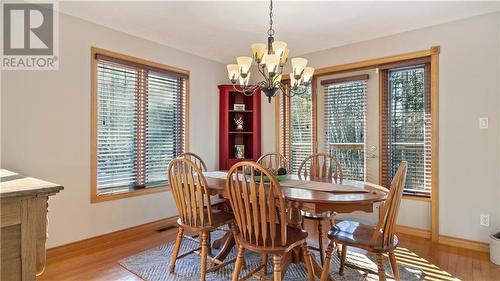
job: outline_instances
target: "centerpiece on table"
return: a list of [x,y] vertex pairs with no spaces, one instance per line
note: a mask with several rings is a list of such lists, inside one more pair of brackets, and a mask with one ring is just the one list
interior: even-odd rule
[[[286,177],[288,173],[286,169],[283,167],[278,168],[280,169],[266,168],[271,174],[272,174],[276,177],[277,181],[283,181]],[[270,181],[269,177],[265,175],[261,177],[261,172],[257,170],[254,171],[254,176],[255,182],[260,182],[261,178],[263,178],[263,182],[265,183],[269,183]],[[248,171],[247,175],[250,176],[250,174]]]

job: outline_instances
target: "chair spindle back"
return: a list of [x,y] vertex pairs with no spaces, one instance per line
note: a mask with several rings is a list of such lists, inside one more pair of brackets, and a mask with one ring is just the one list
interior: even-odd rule
[[205,163],[202,159],[201,157],[194,153],[186,152],[186,153],[179,154],[177,158],[184,158],[192,161],[202,172],[206,172],[207,170],[206,164]]
[[289,162],[287,158],[281,154],[279,153],[267,153],[263,155],[257,160],[257,163],[269,169],[270,168],[276,170],[280,168],[285,168],[289,173]]
[[299,167],[298,172],[299,178],[305,178],[310,177],[311,180],[318,179],[326,179],[331,180],[335,183],[342,183],[343,179],[343,171],[338,159],[325,153],[317,153],[309,156],[302,161]]
[[[276,238],[280,237],[280,241],[281,246],[285,246],[287,241],[286,222],[286,202],[280,186],[274,175],[270,173],[262,166],[254,162],[242,161],[232,166],[227,175],[226,188],[238,228],[242,238],[247,242],[258,246],[271,247],[275,247]],[[269,182],[264,183],[264,175],[268,178]],[[261,175],[255,175],[258,170]],[[277,224],[277,219],[282,223]]]
[[[391,183],[389,193],[385,202],[381,204],[379,211],[381,212],[381,218],[376,227],[376,230],[371,239],[371,244],[374,245],[378,242],[382,242],[381,247],[387,247],[391,245],[395,232],[395,227],[401,201],[406,181],[407,167],[407,161],[402,161]],[[380,241],[380,235],[382,235],[382,239]]]
[[212,209],[209,195],[207,191],[207,185],[206,180],[200,169],[190,160],[182,158],[178,158],[170,161],[168,168],[169,182],[177,208],[179,212],[179,216],[183,224],[193,227],[203,227],[212,226]]

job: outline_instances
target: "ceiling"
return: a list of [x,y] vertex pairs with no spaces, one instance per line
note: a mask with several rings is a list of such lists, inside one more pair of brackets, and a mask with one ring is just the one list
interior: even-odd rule
[[[59,2],[59,9],[63,12],[120,31],[223,63],[230,63],[239,55],[251,55],[250,44],[257,42],[265,42],[267,37],[269,5],[268,1],[244,2],[215,2],[211,1],[189,2],[168,2],[122,1],[98,2]],[[274,3],[274,23],[277,39],[288,43],[291,53],[291,57],[307,53],[385,36],[492,12],[499,10],[500,2],[374,2],[325,2],[302,1],[288,2],[280,1]]]

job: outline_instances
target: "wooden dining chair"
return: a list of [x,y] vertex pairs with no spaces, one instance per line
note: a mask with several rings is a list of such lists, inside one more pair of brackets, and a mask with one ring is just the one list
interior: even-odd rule
[[[275,176],[262,166],[254,162],[243,161],[236,164],[229,170],[226,183],[226,190],[234,213],[237,229],[233,229],[238,247],[237,259],[233,273],[232,281],[238,280],[244,259],[244,249],[262,254],[262,264],[248,273],[243,280],[262,270],[262,274],[258,279],[265,280],[267,260],[268,255],[273,255],[274,275],[274,281],[281,281],[282,258],[294,248],[299,247],[302,251],[310,280],[314,280],[314,275],[311,256],[308,250],[306,242],[308,233],[301,229],[287,226],[287,208],[284,195]],[[264,184],[264,177],[269,178],[268,182]]]
[[188,152],[186,152],[179,155],[178,154],[178,158],[184,158],[190,160],[203,172],[207,172],[207,167],[205,163],[201,157],[194,153]]
[[[312,181],[323,181],[341,184],[343,180],[343,173],[342,168],[337,158],[324,153],[317,153],[309,156],[301,162],[298,171],[299,179],[308,179]],[[314,213],[302,211],[302,215],[303,219],[315,222],[317,224],[318,238],[318,248],[309,247],[319,251],[321,262],[323,266],[324,255],[323,240],[323,234],[322,221],[328,219],[330,223],[333,227],[335,214],[331,212]]]
[[[184,158],[190,160],[199,168],[201,172],[207,172],[207,167],[205,163],[201,157],[194,153],[188,152],[186,152],[181,154],[176,158]],[[211,202],[213,207],[220,209],[227,209],[228,208],[224,208],[225,202],[226,204],[227,200],[218,195],[214,195],[212,196],[211,197],[212,201]]]
[[[201,250],[200,254],[201,258],[201,280],[204,280],[207,272],[207,258],[209,258],[214,262],[219,262],[208,255],[209,247],[209,234],[214,230],[224,225],[231,225],[234,219],[233,214],[224,212],[212,210],[210,197],[208,193],[206,180],[201,171],[194,162],[187,159],[178,158],[170,161],[168,168],[169,183],[179,214],[179,219],[177,220],[178,232],[170,262],[169,271],[174,272],[176,260],[185,256],[194,251],[199,251],[199,248],[179,256],[178,255],[182,240],[185,238],[184,233],[185,230],[198,233],[200,237]],[[221,266],[220,262],[217,266],[208,270],[211,271]]]
[[277,170],[280,168],[284,168],[289,172],[290,172],[289,168],[290,168],[289,162],[287,158],[281,154],[279,153],[267,153],[263,155],[257,160],[257,163],[268,169],[271,168],[275,170]]
[[332,253],[334,249],[334,243],[342,245],[342,248],[339,273],[343,276],[348,246],[360,248],[376,255],[379,280],[386,281],[386,276],[383,261],[383,254],[388,254],[395,280],[400,280],[399,272],[394,252],[398,244],[398,238],[395,234],[395,226],[406,180],[407,166],[407,161],[402,161],[392,181],[387,199],[380,207],[380,219],[376,226],[365,225],[354,221],[343,221],[336,224],[328,233],[328,237],[330,241],[326,251],[326,255],[321,278],[322,281],[327,280]]

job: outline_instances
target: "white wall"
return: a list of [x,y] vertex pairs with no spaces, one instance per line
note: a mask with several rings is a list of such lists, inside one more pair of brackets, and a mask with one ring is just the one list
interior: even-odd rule
[[225,66],[221,64],[71,17],[60,14],[59,50],[60,66],[58,71],[2,71],[1,144],[2,152],[1,167],[64,185],[65,190],[49,200],[49,231],[48,248],[175,215],[177,210],[169,192],[165,192],[94,204],[90,204],[90,47],[94,46],[189,70],[191,71],[190,84],[191,103],[190,114],[191,125],[190,132],[191,151],[201,154],[210,168],[218,168],[218,84],[225,83]]
[[[499,198],[500,187],[499,168],[499,91],[499,27],[500,13],[494,13],[463,20],[340,47],[303,55],[313,67],[318,68],[426,49],[437,45],[441,46],[440,65],[440,106],[439,110],[440,132],[440,234],[486,242],[490,232],[500,225]],[[425,202],[403,202],[399,223],[415,226],[428,226],[429,222],[421,218],[428,217],[429,211]],[[479,226],[479,214],[491,214],[491,228]],[[478,124],[478,117],[489,117],[489,130],[480,130]],[[266,136],[273,132],[262,132]]]

